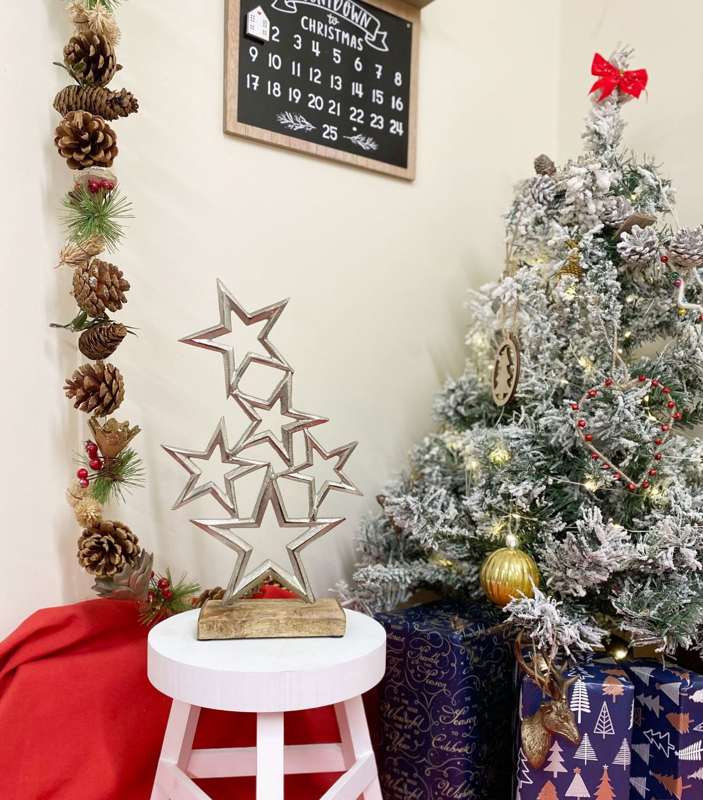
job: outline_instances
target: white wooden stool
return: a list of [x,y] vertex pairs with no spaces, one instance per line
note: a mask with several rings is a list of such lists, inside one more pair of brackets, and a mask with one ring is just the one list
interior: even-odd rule
[[[359,613],[347,611],[347,634],[341,639],[287,639],[216,641],[196,641],[198,610],[171,617],[151,630],[148,640],[148,678],[157,689],[173,699],[151,800],[210,800],[192,779],[256,776],[256,800],[284,800],[284,774],[344,772],[320,800],[383,800],[361,695],[379,682],[385,671],[386,633],[376,621]],[[193,750],[192,745],[201,708],[257,713],[257,747]],[[342,743],[284,746],[284,712],[321,707],[334,704]]]

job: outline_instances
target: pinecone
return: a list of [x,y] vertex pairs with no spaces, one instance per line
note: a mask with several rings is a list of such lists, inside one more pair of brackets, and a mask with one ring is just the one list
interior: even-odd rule
[[128,333],[126,326],[113,322],[107,322],[92,326],[81,334],[78,341],[78,346],[82,354],[92,360],[103,360],[113,354]]
[[545,154],[541,154],[534,159],[534,168],[537,175],[542,175],[553,176],[556,172],[556,167],[553,161]]
[[99,3],[90,10],[86,5],[85,0],[71,0],[68,4],[68,11],[76,28],[79,33],[94,32],[102,35],[115,47],[120,41],[120,30],[112,13]]
[[110,167],[119,153],[116,141],[116,134],[104,120],[85,111],[73,111],[66,114],[56,130],[55,143],[62,157],[66,159],[70,169],[83,169],[93,166]]
[[617,245],[617,250],[622,260],[630,266],[647,266],[655,259],[659,251],[659,243],[656,231],[653,227],[642,228],[636,224],[630,233],[623,232]]
[[136,564],[141,552],[137,538],[125,524],[118,522],[102,520],[84,530],[78,542],[78,560],[82,567],[89,573],[100,578],[112,577],[127,567]]
[[696,269],[703,267],[703,225],[693,229],[683,228],[678,231],[673,238],[669,246],[669,253],[672,260],[680,267]]
[[106,86],[121,67],[116,61],[115,49],[106,37],[93,31],[84,31],[73,36],[64,49],[64,62],[70,73],[81,85],[96,86]]
[[610,227],[619,227],[627,218],[631,216],[634,210],[629,200],[622,196],[613,196],[605,199],[601,216],[602,223]]
[[82,110],[101,117],[106,120],[114,120],[137,112],[139,108],[138,100],[130,92],[125,89],[115,92],[105,88],[96,86],[86,87],[75,85],[64,87],[56,96],[54,103],[54,107],[60,114],[65,115],[69,112]]
[[554,201],[556,186],[555,181],[548,175],[539,175],[532,180],[530,191],[535,202],[544,206],[548,206]]
[[127,301],[126,293],[130,288],[129,282],[124,279],[122,271],[114,265],[96,258],[90,262],[78,267],[74,272],[73,281],[73,295],[79,307],[91,317],[97,317],[103,314],[107,310],[114,312],[120,310]]
[[78,410],[93,414],[99,417],[113,413],[122,403],[125,391],[123,378],[119,370],[111,364],[99,361],[94,364],[86,364],[76,369],[71,378],[66,380],[64,390],[67,398],[74,400],[74,407]]
[[84,265],[92,258],[102,253],[105,247],[105,243],[101,236],[93,235],[79,244],[68,244],[60,252],[58,267],[65,265],[74,268]]
[[209,600],[222,600],[226,591],[221,586],[203,591],[197,598],[193,598],[193,607],[202,608]]

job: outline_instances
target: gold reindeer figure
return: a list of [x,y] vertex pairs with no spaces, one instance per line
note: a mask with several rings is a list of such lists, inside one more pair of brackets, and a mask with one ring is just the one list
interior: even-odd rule
[[523,751],[530,766],[535,769],[541,769],[546,762],[549,751],[555,736],[561,736],[574,744],[579,741],[580,736],[575,717],[569,706],[568,697],[568,690],[578,677],[565,680],[562,669],[556,667],[552,664],[545,664],[545,669],[539,672],[535,665],[529,667],[522,654],[522,645],[518,636],[515,646],[517,660],[522,669],[551,699],[542,703],[537,712],[531,716],[524,719],[521,726],[521,742]]

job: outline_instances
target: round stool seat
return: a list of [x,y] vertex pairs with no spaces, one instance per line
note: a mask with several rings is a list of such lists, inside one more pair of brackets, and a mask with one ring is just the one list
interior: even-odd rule
[[282,712],[328,706],[361,695],[380,682],[385,670],[386,635],[382,626],[371,618],[358,612],[346,611],[347,631],[343,638],[284,639],[217,641],[197,641],[198,610],[168,618],[153,628],[148,636],[148,675],[152,684],[164,694],[189,705],[236,712]]

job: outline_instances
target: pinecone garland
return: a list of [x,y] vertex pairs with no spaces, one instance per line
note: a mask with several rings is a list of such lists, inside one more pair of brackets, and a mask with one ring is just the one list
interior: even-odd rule
[[600,216],[602,223],[610,227],[619,227],[626,219],[632,215],[634,210],[629,200],[622,196],[613,196],[605,199],[603,209]]
[[136,564],[141,552],[137,538],[125,524],[119,522],[104,520],[100,521],[84,530],[78,542],[78,560],[82,567],[90,574],[100,578],[112,577],[127,567]]
[[126,293],[130,288],[129,282],[124,278],[121,270],[114,265],[96,258],[91,261],[80,266],[75,270],[73,278],[73,295],[79,307],[91,317],[97,317],[103,314],[107,310],[114,312],[120,310],[127,301]]
[[111,167],[118,154],[116,134],[102,118],[85,111],[70,111],[63,119],[56,130],[55,143],[62,157],[66,159],[70,169],[83,169],[93,166]]
[[541,175],[553,176],[556,172],[556,167],[552,159],[545,154],[541,154],[534,159],[534,167],[536,174]]
[[678,231],[673,238],[669,246],[669,254],[674,263],[681,267],[696,269],[703,267],[703,225],[693,229],[683,228]]
[[627,264],[633,266],[647,266],[655,259],[659,251],[659,243],[655,229],[651,227],[645,228],[635,225],[629,233],[625,232],[621,234],[620,240],[617,245],[617,250],[622,260]]
[[83,332],[79,338],[78,345],[82,354],[92,360],[104,360],[114,353],[128,333],[127,327],[119,323],[109,322],[95,325]]
[[64,48],[64,63],[71,74],[81,85],[96,86],[106,86],[122,66],[116,63],[115,49],[106,37],[93,31],[87,31],[75,34]]
[[54,107],[60,114],[65,115],[72,111],[85,111],[111,121],[138,112],[139,104],[134,95],[125,89],[115,92],[103,87],[71,85],[64,88],[55,96]]
[[119,370],[112,364],[99,361],[94,364],[86,364],[76,369],[71,378],[66,380],[64,387],[66,397],[74,401],[74,407],[78,410],[93,414],[99,417],[111,414],[120,406],[124,398],[124,380]]

